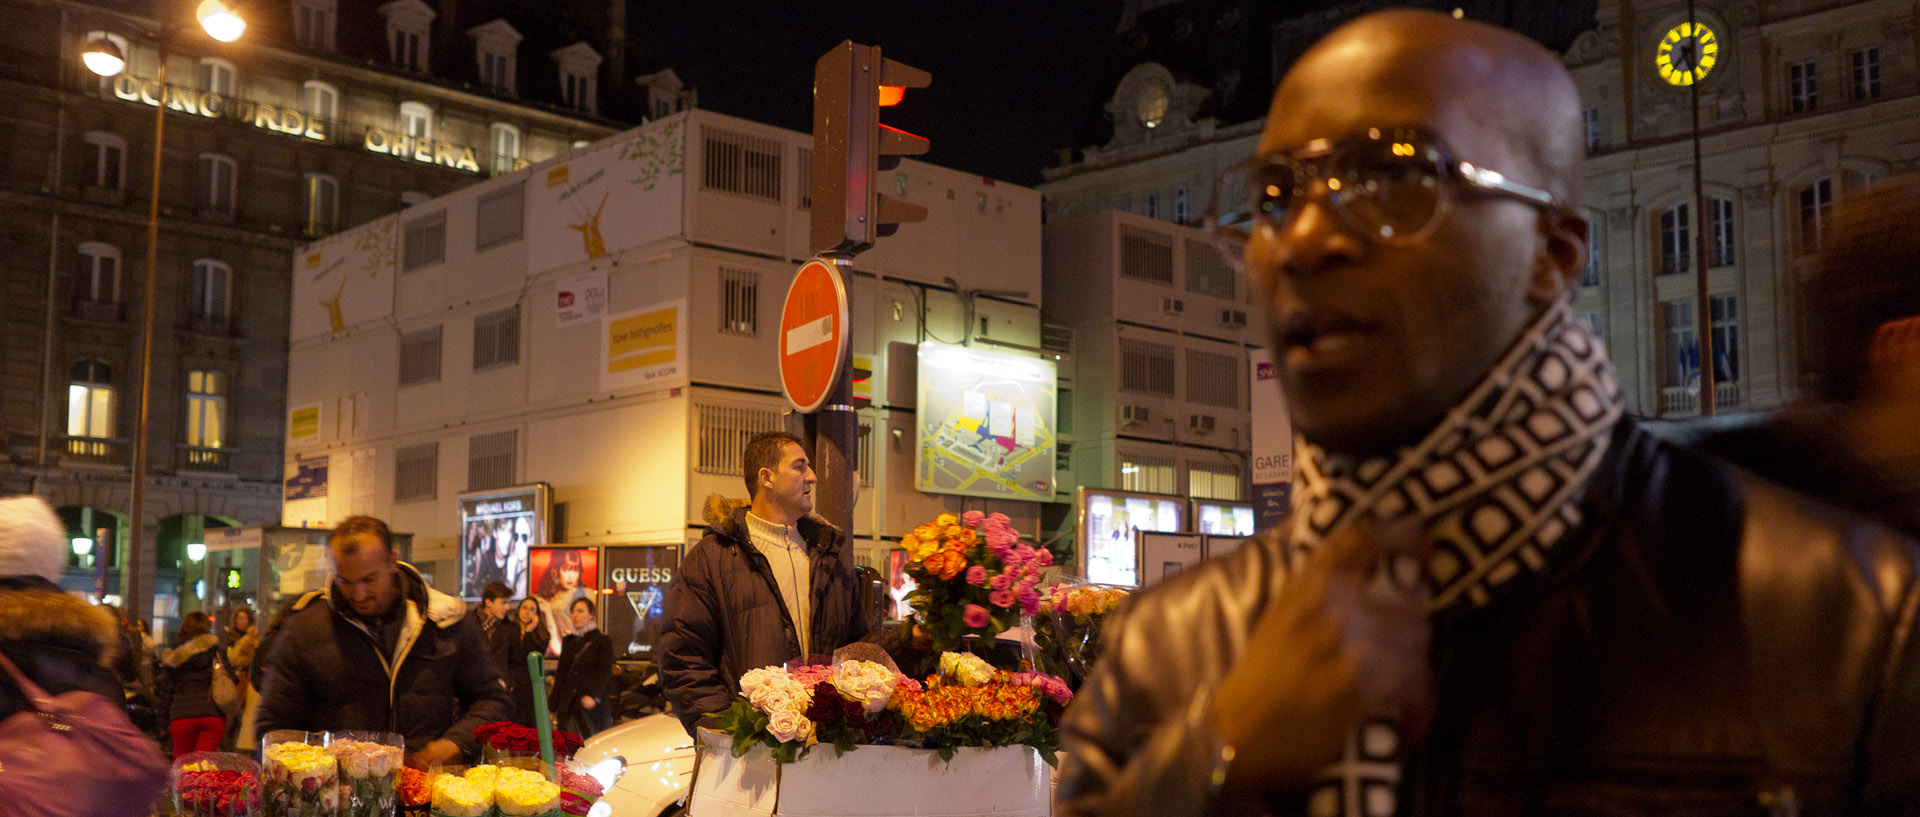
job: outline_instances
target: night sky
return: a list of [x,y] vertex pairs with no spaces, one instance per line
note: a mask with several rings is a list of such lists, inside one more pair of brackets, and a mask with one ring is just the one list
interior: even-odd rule
[[[1184,80],[1212,87],[1220,69],[1238,61],[1251,73],[1268,69],[1267,33],[1275,23],[1304,17],[1333,23],[1373,7],[1401,4],[1444,8],[1463,5],[1473,18],[1504,22],[1559,50],[1593,22],[1594,0],[1547,3],[1500,0],[1189,0],[1149,10],[1125,36],[1117,34],[1125,4],[1122,0],[806,0],[795,2],[740,2],[733,0],[629,0],[629,47],[641,72],[671,67],[698,95],[702,108],[804,132],[811,131],[811,83],[814,60],[841,40],[880,46],[884,55],[932,73],[931,87],[909,92],[904,105],[882,110],[882,121],[931,139],[931,163],[1025,185],[1039,184],[1042,169],[1058,165],[1057,149],[1101,144],[1110,132],[1102,109],[1124,71],[1147,59],[1166,63]],[[1215,96],[1203,116],[1220,114],[1227,125],[1264,114],[1271,78],[1248,76],[1237,99]]]
[[951,2],[826,2],[752,3],[643,0],[630,6],[629,43],[640,65],[672,68],[686,84],[699,90],[699,107],[809,133],[813,61],[842,40],[881,47],[884,56],[932,73],[931,87],[909,92],[903,105],[882,111],[882,122],[930,138],[931,150],[923,159],[939,165],[1027,185],[1038,184],[1041,168],[1055,164],[1054,149],[1075,145],[1089,111],[1111,91],[1100,69],[1108,62],[1122,3],[1073,0],[966,0]]

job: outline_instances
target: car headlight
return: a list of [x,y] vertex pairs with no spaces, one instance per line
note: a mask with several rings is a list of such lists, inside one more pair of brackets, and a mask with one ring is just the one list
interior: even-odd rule
[[595,763],[587,769],[587,774],[601,784],[603,791],[611,791],[620,777],[626,771],[626,762],[624,758],[619,756],[611,756]]

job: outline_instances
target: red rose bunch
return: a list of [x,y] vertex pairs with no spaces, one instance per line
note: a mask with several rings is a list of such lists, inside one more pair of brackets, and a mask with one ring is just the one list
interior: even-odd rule
[[579,773],[566,768],[559,768],[556,782],[561,788],[562,809],[565,814],[580,817],[587,814],[591,807],[603,795],[603,788],[598,780],[588,775]]
[[[475,740],[501,751],[530,753],[539,751],[540,746],[539,735],[535,730],[512,722],[502,721],[482,725],[474,730]],[[556,758],[570,757],[583,746],[583,740],[578,734],[556,729],[551,732],[553,747]]]
[[250,772],[233,770],[211,770],[207,771],[187,771],[182,774],[177,785],[181,814],[196,817],[247,817],[258,812],[261,804],[261,793],[258,775]]

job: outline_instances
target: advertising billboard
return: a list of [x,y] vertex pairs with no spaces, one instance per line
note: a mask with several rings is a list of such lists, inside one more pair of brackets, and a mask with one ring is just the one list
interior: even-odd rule
[[1052,502],[1055,490],[1057,372],[1053,361],[1017,354],[927,343],[918,348],[918,444],[915,457],[915,488],[921,492],[1040,502]]
[[1085,578],[1092,582],[1132,586],[1139,584],[1136,542],[1136,532],[1178,533],[1185,530],[1186,500],[1179,497],[1081,487],[1076,496],[1077,563],[1082,566]]
[[1253,535],[1256,529],[1254,518],[1254,506],[1250,503],[1194,499],[1196,532],[1214,537],[1244,537]]
[[551,505],[550,488],[544,482],[530,485],[462,494],[457,498],[461,518],[460,595],[470,600],[479,599],[488,581],[499,581],[511,589],[514,599],[526,596],[530,588],[528,575],[529,549],[534,545],[548,542]]
[[596,620],[603,614],[605,605],[599,593],[600,553],[598,547],[536,547],[529,550],[531,594],[540,605],[550,631],[558,639],[573,632],[569,609],[573,601],[584,598],[592,600],[596,610]]
[[603,552],[606,570],[604,586],[614,592],[605,596],[604,630],[614,645],[615,657],[622,660],[655,660],[657,644],[665,625],[664,596],[666,587],[678,569],[680,550],[678,545],[660,546],[607,546]]

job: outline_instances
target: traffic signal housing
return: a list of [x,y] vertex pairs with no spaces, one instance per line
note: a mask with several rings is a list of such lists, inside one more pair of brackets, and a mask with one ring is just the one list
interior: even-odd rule
[[908,88],[927,88],[932,78],[924,71],[883,57],[879,47],[856,44],[848,40],[836,46],[817,61],[814,85],[814,147],[812,157],[810,247],[813,252],[853,254],[869,249],[877,238],[892,234],[900,224],[924,221],[928,212],[922,206],[879,192],[876,177],[880,171],[897,168],[900,156],[925,154],[929,147],[928,139],[879,123],[879,108],[899,104]]

